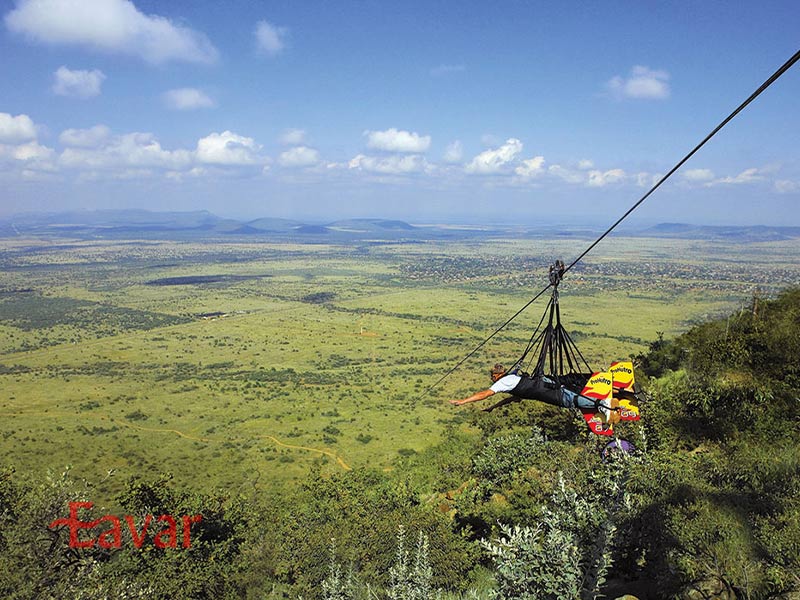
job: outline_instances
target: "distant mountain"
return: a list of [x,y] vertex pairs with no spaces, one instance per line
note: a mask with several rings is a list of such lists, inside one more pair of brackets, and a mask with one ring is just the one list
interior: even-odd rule
[[144,210],[101,210],[97,211],[75,211],[59,213],[33,213],[16,216],[0,223],[0,237],[32,235],[39,236],[72,237],[84,239],[140,237],[147,238],[178,238],[182,239],[217,235],[232,236],[277,236],[282,237],[301,236],[305,238],[317,235],[339,240],[379,237],[390,239],[402,239],[409,235],[426,239],[445,235],[436,228],[417,228],[403,221],[380,219],[354,219],[337,221],[327,225],[311,224],[289,219],[266,217],[244,222],[232,219],[223,219],[207,211],[175,212],[155,212]]
[[247,222],[245,226],[251,229],[262,232],[275,232],[288,233],[303,225],[304,224],[298,221],[280,218],[260,218],[255,220]]
[[[529,239],[555,236],[591,239],[598,234],[589,228],[563,225],[533,228],[526,226],[507,227],[488,225],[413,225],[401,220],[370,218],[342,219],[325,224],[307,223],[290,219],[268,217],[245,221],[221,218],[205,210],[181,212],[155,212],[143,210],[98,210],[43,214],[31,213],[0,220],[0,237],[32,236],[51,238],[103,239],[156,239],[201,240],[212,238],[230,238],[238,236],[254,239],[296,239],[300,241],[324,241],[328,243],[400,243],[427,240],[439,240],[497,236]],[[800,238],[800,227],[750,226],[707,226],[682,223],[663,223],[638,232],[625,232],[629,236],[736,241],[744,243]]]
[[681,223],[661,223],[643,231],[642,234],[665,235],[680,235],[696,231],[699,226]]
[[247,225],[243,225],[241,222],[231,219],[221,219],[214,224],[209,230],[218,233],[236,234],[237,233],[247,233],[241,230],[247,229]]
[[47,226],[55,228],[62,227],[72,228],[77,227],[124,227],[181,229],[190,228],[210,228],[225,220],[205,210],[185,212],[154,212],[145,210],[133,209],[126,210],[73,211],[58,213],[32,213],[20,215],[10,219],[17,227],[34,226],[40,227]]
[[331,229],[327,227],[318,225],[302,225],[294,229],[294,232],[300,234],[327,234],[331,233]]
[[337,231],[358,232],[362,233],[375,232],[398,231],[414,231],[419,229],[403,221],[397,220],[393,220],[362,218],[364,219],[352,219],[336,221],[327,225],[328,228]]
[[765,226],[761,225],[745,226],[712,226],[694,225],[682,223],[663,223],[642,231],[635,235],[647,237],[665,237],[685,239],[724,239],[730,241],[754,242],[765,241],[777,241],[800,237],[800,227]]
[[235,235],[250,235],[261,234],[265,233],[264,231],[247,225],[240,225],[237,227],[224,232]]
[[175,212],[155,212],[143,210],[100,210],[98,211],[74,211],[58,213],[30,213],[15,216],[0,223],[0,235],[13,235],[60,236],[84,238],[110,237],[119,238],[128,236],[157,237],[161,234],[186,231],[201,232],[223,231],[241,226],[238,222],[221,218],[207,211]]

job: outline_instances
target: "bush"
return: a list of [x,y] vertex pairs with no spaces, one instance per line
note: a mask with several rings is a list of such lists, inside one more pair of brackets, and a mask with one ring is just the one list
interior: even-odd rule
[[435,506],[421,504],[408,482],[377,471],[364,469],[339,474],[326,478],[319,476],[310,479],[295,497],[284,499],[283,505],[269,520],[258,525],[250,534],[252,539],[267,540],[260,560],[266,576],[289,585],[305,597],[319,598],[319,583],[330,574],[324,558],[328,553],[330,539],[335,538],[345,564],[353,563],[359,567],[359,578],[381,588],[388,588],[391,582],[390,571],[396,557],[395,534],[399,525],[422,533],[429,538],[428,556],[433,569],[431,586],[457,589],[465,585],[466,574],[476,565],[479,552],[476,544],[471,543],[452,530],[449,518],[435,510]]
[[621,507],[619,480],[625,477],[621,469],[602,473],[606,480],[596,479],[595,484],[578,493],[573,485],[567,484],[562,476],[549,505],[543,512],[541,521],[535,526],[502,526],[500,539],[481,542],[495,563],[497,586],[494,597],[499,599],[544,600],[557,600],[565,598],[598,598],[611,562],[617,514]]

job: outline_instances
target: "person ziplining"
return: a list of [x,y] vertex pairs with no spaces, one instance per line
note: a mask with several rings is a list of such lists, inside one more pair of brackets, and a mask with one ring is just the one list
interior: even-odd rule
[[[553,283],[553,268],[555,268],[558,281],[613,231],[623,221],[646,200],[679,169],[741,112],[797,63],[800,59],[800,50],[798,50],[786,62],[755,90],[752,94],[724,119],[673,167],[665,174],[638,200],[620,217],[582,252],[579,256],[566,267],[560,260],[551,268],[551,282],[530,300],[454,366],[440,377],[423,394],[429,393],[454,372],[496,335],[500,332],[551,287],[555,288],[550,303],[551,308],[558,305],[557,284]],[[462,400],[450,401],[454,404],[463,404],[467,401],[473,402],[487,398],[497,391],[491,388]],[[624,369],[630,371],[630,383],[632,392],[633,380],[633,369],[628,367],[629,363],[614,363],[609,369],[610,373],[616,366],[624,365]],[[541,383],[545,388],[553,383],[542,379],[545,373],[536,371],[532,379],[541,379]],[[585,395],[581,392],[575,392],[576,384],[572,380],[569,389],[579,397]],[[562,390],[561,397],[555,405],[563,407],[565,394]],[[509,372],[516,375],[521,363],[515,364]],[[623,388],[612,380],[612,387],[620,393]],[[536,395],[538,400],[546,397],[544,393],[534,392],[530,395]],[[541,356],[537,368],[543,366]],[[590,378],[584,380],[584,384],[591,383]],[[561,386],[562,382],[557,378],[555,382]],[[550,321],[552,327],[553,316],[551,311]],[[621,415],[619,420],[627,420]],[[521,382],[517,382],[512,390],[517,386]],[[608,409],[615,408],[609,405]]]
[[[550,283],[427,389],[428,394],[460,367],[551,287],[553,291],[548,307],[550,315],[549,323],[540,337],[536,338],[536,330],[523,356],[507,371],[497,364],[491,372],[493,383],[491,387],[466,398],[449,401],[456,406],[485,399],[501,391],[512,394],[485,411],[521,399],[533,399],[557,406],[580,410],[592,431],[600,435],[612,435],[614,422],[639,419],[638,392],[635,388],[632,364],[628,362],[613,363],[605,372],[593,372],[561,325],[558,307],[558,284],[563,276],[577,264],[735,117],[800,60],[800,49],[774,73],[662,177],[637,201],[571,263],[567,267],[559,260],[550,269]],[[522,368],[524,358],[537,343],[540,347],[539,358],[532,375],[525,373]],[[576,368],[578,356],[587,368],[588,372]],[[545,374],[545,362],[549,365],[549,373]],[[540,326],[547,314],[545,310]]]
[[[561,323],[558,287],[565,272],[564,262],[558,260],[550,267],[549,277],[553,292],[544,314],[521,357],[508,370],[498,363],[490,371],[492,386],[463,399],[451,400],[450,403],[457,406],[484,400],[498,393],[511,394],[483,410],[490,411],[507,404],[524,399],[534,399],[558,407],[580,411],[592,432],[599,435],[612,435],[615,422],[639,420],[639,391],[635,386],[632,362],[613,362],[607,371],[594,372]],[[524,370],[526,358],[535,348],[538,359],[531,375]],[[546,327],[539,333],[542,323],[549,314],[549,319]]]

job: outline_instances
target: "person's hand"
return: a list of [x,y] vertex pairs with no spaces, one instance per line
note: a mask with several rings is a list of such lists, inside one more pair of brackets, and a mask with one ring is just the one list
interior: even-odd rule
[[449,402],[454,405],[457,406],[464,404],[464,401],[462,400],[450,400]]

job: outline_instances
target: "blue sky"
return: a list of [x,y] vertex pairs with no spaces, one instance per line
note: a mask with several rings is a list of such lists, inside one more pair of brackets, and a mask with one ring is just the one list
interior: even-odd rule
[[[497,2],[171,2],[112,0],[20,0],[0,2],[0,217],[19,212],[101,208],[202,209],[237,218],[273,216],[322,221],[334,218],[378,216],[428,222],[573,220],[611,222],[800,47],[800,9],[796,2]],[[800,66],[796,66],[732,123],[636,213],[641,222],[749,223],[800,225]]]

